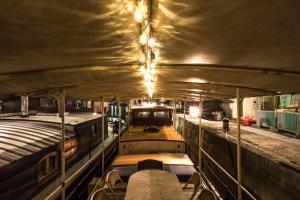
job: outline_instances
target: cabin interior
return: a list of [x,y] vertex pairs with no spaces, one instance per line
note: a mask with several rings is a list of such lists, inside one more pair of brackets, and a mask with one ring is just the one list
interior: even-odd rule
[[112,1],[98,0],[2,0],[0,6],[0,199],[32,200],[184,200],[292,200],[299,199],[300,187],[300,39],[300,0],[274,0],[270,1],[252,0],[227,1],[221,0],[116,0]]

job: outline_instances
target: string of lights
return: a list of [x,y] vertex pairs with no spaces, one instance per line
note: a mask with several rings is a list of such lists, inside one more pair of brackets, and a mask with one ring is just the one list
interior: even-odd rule
[[154,84],[155,76],[155,67],[157,62],[158,56],[158,51],[156,48],[157,45],[156,42],[151,24],[151,0],[136,0],[135,3],[134,8],[130,9],[134,12],[135,21],[140,27],[140,32],[139,43],[141,47],[143,54],[139,60],[140,66],[140,71],[144,76],[144,83],[147,89],[148,94],[152,99],[155,88],[155,82]]

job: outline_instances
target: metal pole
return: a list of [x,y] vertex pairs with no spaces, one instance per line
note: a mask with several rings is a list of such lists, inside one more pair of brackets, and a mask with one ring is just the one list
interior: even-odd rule
[[[111,113],[110,112],[111,118],[112,123],[113,121],[114,127],[115,125],[113,120],[114,114],[114,105],[109,105],[109,104],[107,105],[111,108],[109,109]],[[112,133],[113,137],[113,142],[115,139],[115,134],[113,129]]]
[[129,118],[127,126],[128,126],[129,129],[131,122],[131,109],[132,105],[131,104],[131,100],[129,100],[128,109],[128,118]]
[[118,112],[119,117],[119,119],[118,128],[119,126],[118,131],[118,146],[120,146],[120,142],[121,132],[121,109],[120,100],[118,103],[119,113]]
[[199,153],[198,151],[199,157],[199,170],[200,176],[201,178],[202,170],[202,162],[201,158],[202,159],[201,155],[202,141],[202,129],[201,124],[202,126],[201,122],[202,116],[202,103],[201,94],[199,97],[199,136],[198,140],[199,144]]
[[241,179],[241,152],[240,145],[241,141],[240,132],[240,105],[241,107],[240,91],[238,87],[236,91],[237,99],[237,170],[238,188],[238,200],[242,200],[242,196]]
[[184,100],[184,110],[183,119],[184,117],[183,126],[183,137],[185,140],[185,131],[186,117],[185,113],[186,111],[186,103]]
[[176,102],[174,99],[174,128],[176,131]]
[[61,200],[65,200],[65,145],[64,147],[65,141],[65,91],[64,89],[60,89],[60,108],[61,126],[61,183],[62,187],[61,192]]
[[273,102],[274,100],[273,104],[274,102],[274,127],[276,131],[277,128],[277,99],[275,98],[277,98],[275,94],[273,97]]
[[172,108],[173,107],[172,113],[172,117],[173,127],[175,130],[175,119],[174,118],[175,114],[174,110],[175,112],[175,101],[174,99],[172,104],[173,104]]
[[27,95],[25,96],[21,96],[21,115],[26,116],[28,116],[29,112],[28,111],[29,102],[28,104],[28,97]]
[[102,122],[101,120],[102,124],[101,126],[102,132],[102,178],[104,175],[104,161],[105,163],[104,159],[105,155],[104,148],[104,121],[105,117],[104,110],[104,97],[102,97],[101,110],[102,108]]
[[[225,170],[227,169],[225,169],[213,158],[206,152],[201,148],[202,153],[208,157],[221,171],[235,183],[238,184],[238,181],[232,176],[230,176],[232,175]],[[249,195],[250,198],[254,200],[256,200],[256,199],[247,189],[242,186],[241,186],[243,191],[248,195]]]

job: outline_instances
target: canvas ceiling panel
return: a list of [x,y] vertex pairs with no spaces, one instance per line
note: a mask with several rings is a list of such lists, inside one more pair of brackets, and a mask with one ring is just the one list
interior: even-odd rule
[[123,97],[137,96],[137,97],[141,98],[145,96],[147,96],[146,89],[143,85],[142,81],[139,82],[133,81],[132,82],[112,83],[99,84],[87,85],[80,86],[72,88],[68,88],[66,91],[66,95],[74,98],[93,99],[100,99],[101,96],[108,97],[113,96],[122,98]]
[[50,0],[15,1],[7,0],[2,0],[0,6],[0,22],[1,26],[0,39],[0,73],[56,68],[72,66],[89,65],[113,65],[126,64],[134,62],[139,58],[140,51],[138,44],[138,28],[131,13],[127,12],[123,0],[108,1],[102,0],[82,0],[72,1]]
[[239,87],[247,87],[259,90],[271,91],[276,92],[292,92],[296,93],[300,92],[300,86],[299,88],[300,81],[299,74],[294,73],[287,73],[271,72],[259,70],[250,70],[213,68],[211,67],[203,67],[199,68],[195,66],[186,67],[182,66],[175,67],[163,67],[156,70],[158,78],[158,80],[163,80],[184,82],[201,83],[211,83]]
[[[202,94],[206,95],[222,97],[223,99],[226,98],[230,99],[236,96],[236,87],[227,86],[210,84],[211,83],[202,83],[180,82],[169,82],[165,81],[167,82],[159,82],[158,87],[156,93],[172,94],[172,93],[176,94],[180,93],[189,94],[198,94],[198,95]],[[247,97],[248,96],[256,96],[271,95],[275,93],[263,91],[246,88],[241,88],[241,96]]]
[[[300,1],[286,0],[261,1],[257,0],[243,0],[230,2],[223,0],[200,1],[194,0],[183,0],[173,1],[153,0],[152,11],[152,23],[160,54],[156,71],[156,87],[154,96],[183,97],[197,96],[201,89],[208,96],[223,98],[235,95],[236,87],[240,87],[242,96],[254,96],[276,94],[276,92],[289,93],[299,93],[300,53],[300,16],[298,11]],[[146,92],[143,82],[143,77],[136,65],[141,54],[138,42],[139,38],[139,29],[132,14],[126,10],[126,0],[107,1],[103,0],[78,0],[74,1],[48,0],[15,1],[2,0],[0,7],[0,94],[17,94],[41,91],[54,88],[65,87],[69,95],[76,97],[97,98],[102,95],[108,96],[113,95],[125,98],[146,96]],[[213,64],[209,67],[194,65],[204,63]],[[220,67],[214,68],[215,64]]]
[[154,16],[154,25],[155,31],[159,32],[158,37],[161,63],[195,63],[232,65],[284,69],[292,71],[300,71],[300,57],[298,56],[300,51],[300,17],[299,13],[300,1],[290,0],[275,0],[271,1],[251,0],[241,0],[237,1],[217,0],[204,1],[194,0],[178,0],[176,1],[159,1],[158,8]]
[[94,84],[94,85],[106,83],[118,83],[135,82],[141,84],[136,86],[137,88],[144,84],[142,83],[143,77],[136,67],[129,66],[125,67],[98,67],[96,66],[94,67],[79,68],[62,70],[57,70],[34,72],[29,72],[0,76],[1,83],[0,86],[0,93],[4,94],[7,93],[20,93],[37,92],[42,90],[46,90],[51,88],[64,87],[74,87],[82,85],[89,85]]

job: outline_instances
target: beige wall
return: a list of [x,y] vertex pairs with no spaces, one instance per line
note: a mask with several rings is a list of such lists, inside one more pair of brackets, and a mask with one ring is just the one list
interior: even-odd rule
[[[243,103],[243,115],[241,116],[248,116],[246,115],[252,116],[253,119],[256,119],[256,110],[260,109],[262,104],[262,98],[260,97],[251,97],[249,98],[244,98]],[[229,105],[232,111],[232,117],[235,118],[237,117],[237,106],[236,99],[232,99],[234,102]]]

